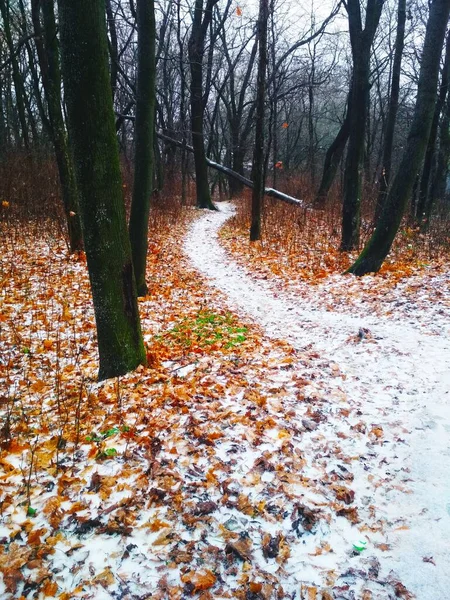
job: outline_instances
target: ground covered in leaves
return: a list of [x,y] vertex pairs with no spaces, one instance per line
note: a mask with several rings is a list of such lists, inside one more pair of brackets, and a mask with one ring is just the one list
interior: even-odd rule
[[[381,568],[380,560],[390,549],[389,531],[409,528],[401,514],[390,521],[376,503],[381,491],[407,492],[407,473],[402,484],[382,462],[398,447],[400,472],[404,432],[400,426],[388,443],[380,421],[359,413],[344,389],[345,377],[340,365],[311,346],[300,350],[287,341],[267,337],[254,321],[234,312],[225,298],[194,271],[179,242],[195,215],[189,210],[175,230],[169,220],[160,225],[150,244],[148,281],[150,293],[139,303],[149,365],[125,377],[100,384],[96,382],[95,329],[84,256],[69,256],[60,235],[49,226],[37,231],[11,227],[2,231],[0,261],[0,404],[1,416],[0,507],[0,598],[83,598],[87,599],[202,598],[362,600],[413,597],[393,571]],[[432,556],[425,565],[434,569]],[[382,470],[374,474],[372,464]]]

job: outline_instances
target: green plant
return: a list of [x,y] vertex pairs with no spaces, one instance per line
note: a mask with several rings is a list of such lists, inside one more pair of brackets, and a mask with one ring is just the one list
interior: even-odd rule
[[117,456],[117,450],[114,448],[109,448],[102,451],[99,451],[97,455],[96,456],[96,460],[100,460]]
[[202,348],[215,345],[219,343],[227,349],[245,342],[246,338],[247,328],[238,326],[236,319],[231,313],[219,314],[206,310],[200,310],[194,318],[185,318],[180,323],[164,334],[156,336],[156,340],[161,340],[172,346],[180,346],[186,349],[190,349],[196,346]]

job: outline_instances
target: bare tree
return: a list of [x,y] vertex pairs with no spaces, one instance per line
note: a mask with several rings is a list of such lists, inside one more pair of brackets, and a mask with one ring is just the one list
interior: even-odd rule
[[375,231],[368,243],[354,264],[350,267],[349,272],[358,275],[362,275],[379,270],[389,252],[398,230],[408,201],[412,191],[416,174],[424,157],[432,123],[435,106],[435,98],[439,73],[439,65],[450,9],[450,0],[435,0],[431,5],[422,57],[414,115],[405,150],[399,169],[393,181]]

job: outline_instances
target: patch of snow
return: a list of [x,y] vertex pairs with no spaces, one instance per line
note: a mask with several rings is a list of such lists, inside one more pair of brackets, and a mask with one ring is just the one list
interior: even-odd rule
[[[218,230],[233,213],[232,205],[220,204],[220,212],[207,212],[193,225],[185,242],[185,250],[195,268],[215,286],[227,295],[230,308],[253,318],[272,338],[288,340],[297,350],[312,349],[340,371],[339,385],[349,405],[374,432],[384,432],[374,452],[349,432],[347,439],[338,438],[331,425],[317,439],[311,431],[307,446],[325,454],[330,443],[352,450],[357,460],[352,466],[355,477],[352,486],[361,505],[373,505],[387,525],[388,552],[374,552],[384,572],[394,569],[403,583],[421,600],[445,600],[450,588],[450,402],[450,321],[447,311],[436,309],[432,299],[414,310],[414,320],[369,314],[365,305],[349,314],[341,306],[339,312],[314,306],[315,287],[300,296],[279,290],[269,281],[254,281],[244,269],[232,263],[219,243]],[[334,549],[344,545],[359,532],[343,518],[337,518],[331,526],[331,544]],[[309,568],[303,554],[291,557],[287,569],[300,565],[304,578],[316,579],[314,569],[308,576]],[[347,276],[335,276],[327,282],[329,289],[352,283]],[[369,329],[370,339],[358,335],[361,329]],[[369,532],[369,544],[378,537]],[[349,554],[349,567],[356,561]],[[328,569],[336,560],[328,560]],[[372,477],[368,485],[367,470]]]

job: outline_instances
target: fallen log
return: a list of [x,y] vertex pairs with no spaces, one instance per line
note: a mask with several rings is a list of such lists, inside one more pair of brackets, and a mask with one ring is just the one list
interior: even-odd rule
[[[207,158],[206,159],[208,166],[233,178],[239,181],[249,188],[253,189],[253,182],[249,179],[243,176],[229,168]],[[305,206],[302,201],[272,188],[265,188],[264,192],[268,197],[273,197],[289,204],[301,207]],[[192,147],[179,141],[169,137],[157,131],[156,135],[162,140],[168,143],[184,149],[192,153],[194,151]]]
[[[251,180],[227,167],[208,158],[206,158],[208,166],[233,178],[239,181],[251,189],[253,189],[253,183]],[[275,198],[292,205],[299,207],[306,207],[303,201],[283,193],[272,188],[265,188],[264,192],[267,196]],[[186,150],[192,153],[194,152],[193,147],[178,140],[176,140],[160,132],[156,132],[157,137],[165,142]],[[136,117],[129,115],[116,113],[118,119],[134,121]]]

